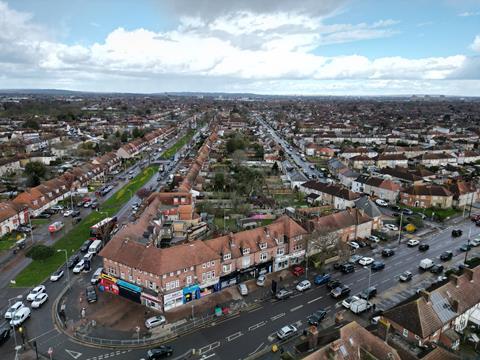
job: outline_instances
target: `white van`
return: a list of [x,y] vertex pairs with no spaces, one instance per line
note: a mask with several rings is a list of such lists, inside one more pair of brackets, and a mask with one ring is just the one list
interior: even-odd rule
[[22,324],[26,319],[30,317],[31,313],[31,309],[27,307],[23,307],[21,308],[15,312],[10,323],[11,326],[18,326]]
[[90,254],[91,253],[95,255],[98,253],[102,246],[102,241],[100,240],[94,240],[90,246],[89,245],[88,254]]
[[423,270],[427,270],[433,267],[434,263],[431,259],[427,258],[420,260],[419,268]]

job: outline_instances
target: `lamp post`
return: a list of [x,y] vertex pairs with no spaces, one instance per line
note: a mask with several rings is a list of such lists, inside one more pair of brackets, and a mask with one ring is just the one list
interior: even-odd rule
[[403,219],[403,210],[400,214],[400,222],[398,234],[398,244],[400,245],[401,238],[401,234]]
[[32,246],[34,242],[33,233],[33,229],[31,221],[31,218],[30,211],[28,211],[28,218],[30,230],[30,235],[32,244]]
[[[15,360],[18,360],[18,351],[21,347],[17,345],[16,332],[15,326],[13,326],[13,330],[15,349]],[[14,300],[20,300],[22,299],[22,295],[18,295],[18,296],[11,298],[8,300],[9,308],[11,308],[11,301]],[[14,319],[14,315],[16,314],[12,314],[12,319]]]
[[467,241],[467,251],[465,252],[464,265],[465,265],[467,260],[468,254],[470,248],[470,244],[471,230],[472,229],[470,225]]
[[368,282],[368,288],[370,288],[371,284],[371,273],[372,275],[371,267],[369,266],[364,266],[364,269],[367,269],[369,271]]
[[65,270],[67,274],[67,278],[66,276],[67,282],[67,289],[70,289],[70,285],[69,272],[67,265],[68,259],[68,253],[66,249],[58,249],[57,252],[64,252],[65,254]]

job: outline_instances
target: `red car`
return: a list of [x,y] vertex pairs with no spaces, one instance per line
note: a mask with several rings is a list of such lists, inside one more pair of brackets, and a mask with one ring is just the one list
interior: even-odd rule
[[480,219],[480,214],[476,214],[471,216],[471,220],[474,222],[478,222]]
[[293,266],[291,270],[293,275],[298,277],[303,275],[305,272],[304,268],[300,266]]

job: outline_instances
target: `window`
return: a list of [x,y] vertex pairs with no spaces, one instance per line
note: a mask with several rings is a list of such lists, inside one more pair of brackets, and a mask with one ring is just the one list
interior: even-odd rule
[[180,283],[179,285],[179,280],[175,280],[175,281],[168,282],[166,285],[166,289],[167,291],[170,290],[174,289],[178,287],[179,287]]
[[174,272],[170,272],[170,276],[174,276]]
[[186,268],[185,267],[183,271],[186,272],[189,270]]
[[265,253],[261,253],[260,256],[260,260],[262,261],[266,261],[268,257],[268,253],[264,252]]
[[122,279],[126,278],[125,277],[124,273],[122,272],[121,271],[120,278]]
[[156,288],[156,283],[154,283],[150,281],[148,281],[148,287],[153,290],[157,289]]
[[408,330],[404,328],[403,331],[403,335],[404,337],[408,337]]
[[250,249],[249,248],[246,248],[242,249],[242,254],[244,255],[248,255],[250,253]]
[[260,246],[259,246],[261,250],[263,250],[267,248],[267,243],[260,243]]
[[182,272],[180,270],[177,270],[177,275],[178,275]]
[[284,255],[284,250],[285,250],[282,246],[281,248],[277,248],[277,255]]
[[226,273],[230,272],[231,270],[231,266],[232,268],[231,264],[227,264],[229,265],[223,265],[223,272]]
[[129,277],[129,281],[132,282],[133,281],[133,277],[130,273]]
[[164,279],[166,279],[167,275],[165,274],[163,274],[162,277]]
[[206,263],[202,264],[202,268],[205,269],[206,268],[206,264],[204,264]]
[[224,261],[232,259],[231,258],[231,253],[227,253],[229,254],[225,254],[224,253],[223,258]]
[[186,279],[186,284],[188,285],[192,284],[192,276],[187,276]]

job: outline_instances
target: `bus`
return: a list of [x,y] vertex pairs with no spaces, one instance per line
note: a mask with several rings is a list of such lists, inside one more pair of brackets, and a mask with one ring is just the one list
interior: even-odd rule
[[114,217],[107,217],[96,224],[90,227],[90,236],[101,240],[108,241],[109,237],[110,234],[116,224],[118,218]]

